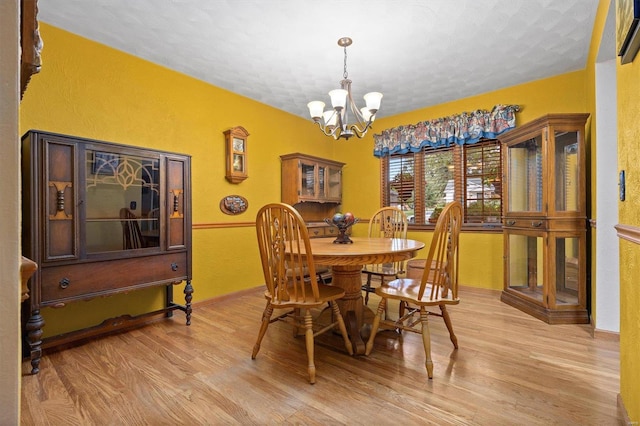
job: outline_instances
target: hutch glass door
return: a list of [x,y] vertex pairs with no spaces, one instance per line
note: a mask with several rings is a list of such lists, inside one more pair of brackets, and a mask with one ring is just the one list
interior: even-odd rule
[[308,163],[301,162],[301,181],[300,185],[301,191],[300,196],[307,197],[316,197],[315,182],[315,169],[316,165]]
[[85,172],[86,176],[85,203],[86,220],[85,235],[87,253],[93,253],[159,247],[160,243],[160,221],[159,217],[160,197],[159,171],[160,163],[159,157],[130,155],[86,149]]

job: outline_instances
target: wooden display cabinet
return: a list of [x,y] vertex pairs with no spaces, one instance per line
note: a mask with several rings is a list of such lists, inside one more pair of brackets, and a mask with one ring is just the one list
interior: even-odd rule
[[342,171],[344,163],[299,153],[294,153],[281,156],[281,198],[282,202],[292,205],[298,210],[310,229],[310,237],[326,237],[337,236],[337,229],[326,224],[323,219],[332,217],[341,203],[342,197]]
[[[23,327],[33,373],[38,373],[42,347],[61,345],[140,324],[159,313],[170,317],[175,309],[186,312],[186,325],[190,324],[192,308],[190,160],[189,156],[39,131],[30,131],[22,137],[23,213],[23,255],[35,261],[39,266],[29,282],[30,298],[23,304]],[[41,340],[44,321],[40,310],[45,307],[62,307],[71,302],[122,293],[153,286],[164,286],[167,292],[163,309],[133,317],[126,315],[89,328]],[[173,302],[173,285],[184,282],[185,305]]]
[[503,144],[504,183],[503,192],[504,218],[504,287],[501,300],[525,312],[550,324],[589,323],[589,316],[586,304],[587,297],[586,272],[587,268],[586,167],[584,134],[588,114],[549,114],[504,134],[499,138]]
[[344,163],[333,161],[298,153],[281,156],[282,172],[282,201],[291,205],[307,202],[328,203],[341,204],[342,186],[341,176]]

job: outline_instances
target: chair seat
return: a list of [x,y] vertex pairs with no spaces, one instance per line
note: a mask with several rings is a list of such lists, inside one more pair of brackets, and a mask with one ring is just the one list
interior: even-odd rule
[[[387,206],[381,208],[374,213],[369,221],[368,234],[368,238],[394,238],[407,239],[407,234],[408,220],[406,215],[401,209],[396,206]],[[404,270],[405,260],[400,261],[365,265],[362,271],[366,276],[366,283],[361,288],[364,293],[364,301],[367,306],[369,299],[369,294],[374,292],[374,287],[372,284],[372,277],[378,277],[380,286],[384,286],[388,279],[395,279],[405,272]]]
[[362,270],[363,273],[370,274],[378,276],[392,276],[394,277],[404,272],[404,271],[396,269],[393,264],[372,264],[370,265],[365,265]]
[[[266,290],[264,294],[265,298],[270,301],[272,305],[275,309],[284,308],[309,308],[318,307],[326,304],[327,302],[336,300],[345,296],[344,288],[318,283],[319,296],[317,300],[298,301],[294,300],[285,301],[281,300],[274,300],[269,290]],[[305,283],[304,290],[308,295],[313,293],[312,287],[311,283]]]
[[[330,267],[321,265],[316,267],[316,278],[319,279],[322,284],[329,284],[332,280],[332,272]],[[302,268],[302,274],[305,278],[305,282],[310,282],[311,278],[309,274],[309,268],[306,266]],[[289,268],[286,272],[287,277],[290,278],[294,275],[293,271]]]
[[320,265],[316,265],[316,274],[322,284],[330,284],[332,281],[333,276],[332,275],[332,269],[328,266]]
[[425,289],[422,300],[417,298],[420,290],[421,281],[418,279],[404,278],[400,278],[389,282],[384,286],[378,287],[374,290],[377,295],[382,297],[404,301],[419,306],[431,306],[443,304],[459,304],[460,298],[452,298],[452,292],[448,290],[445,296],[441,294],[434,295],[432,300],[429,295],[432,291],[431,285],[427,283]]

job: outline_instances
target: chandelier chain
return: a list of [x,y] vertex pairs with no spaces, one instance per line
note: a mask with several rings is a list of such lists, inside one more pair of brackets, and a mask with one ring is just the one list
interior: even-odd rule
[[345,80],[348,79],[347,64],[347,47],[345,44],[344,49],[344,68],[343,77]]

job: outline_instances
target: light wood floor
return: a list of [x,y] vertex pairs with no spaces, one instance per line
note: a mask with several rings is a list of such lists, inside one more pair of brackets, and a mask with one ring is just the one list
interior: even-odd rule
[[[616,397],[619,392],[619,343],[613,339],[592,339],[589,325],[548,325],[500,302],[498,291],[461,288],[462,304],[449,308],[460,347],[454,351],[441,318],[431,320],[434,379],[427,380],[420,336],[409,332],[402,336],[390,331],[379,334],[371,356],[348,357],[337,336],[330,334],[316,342],[317,384],[308,385],[304,338],[293,338],[290,327],[280,323],[271,324],[256,360],[250,359],[264,305],[261,290],[207,306],[196,306],[191,327],[185,326],[182,312],[152,325],[44,356],[39,375],[31,376],[28,362],[23,362],[22,395],[22,425],[150,425],[269,424],[366,425],[616,425]],[[378,300],[372,299],[368,305],[374,309]]]

